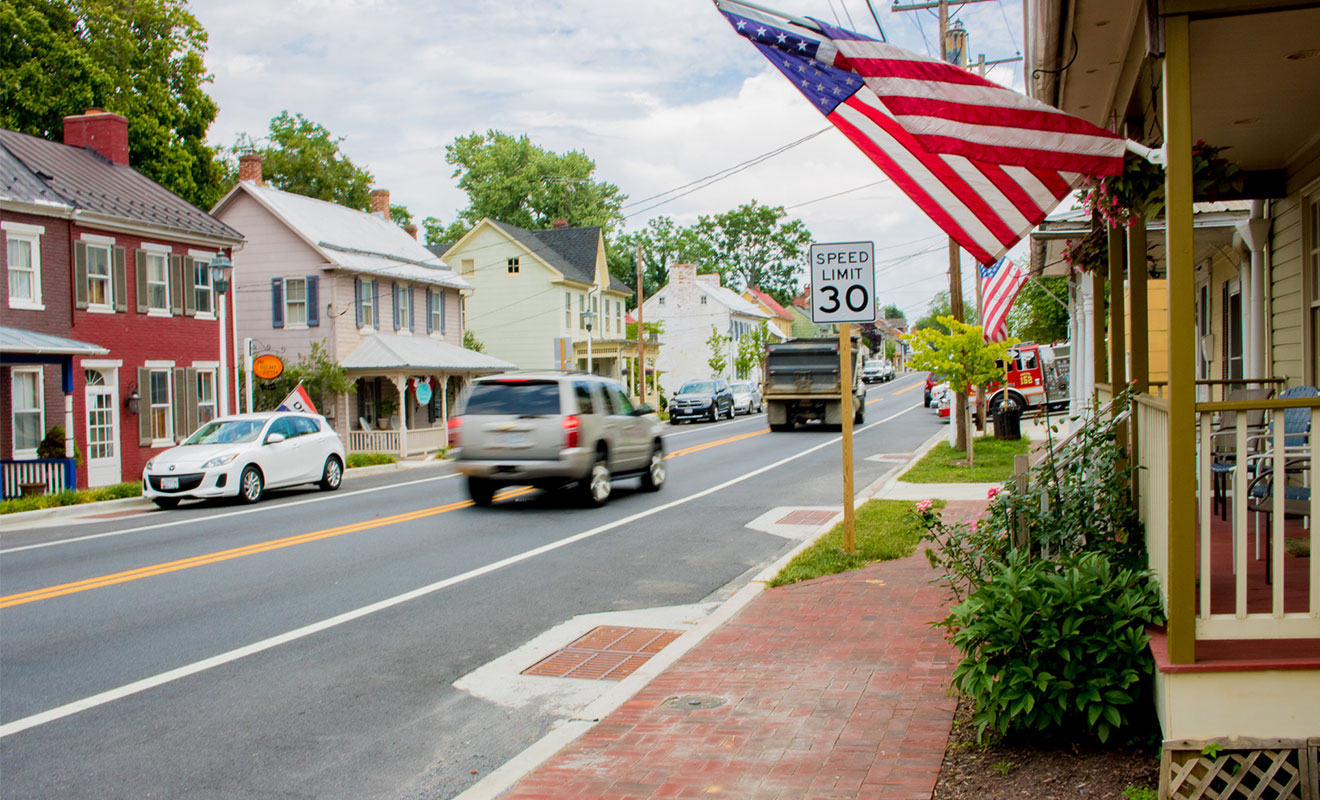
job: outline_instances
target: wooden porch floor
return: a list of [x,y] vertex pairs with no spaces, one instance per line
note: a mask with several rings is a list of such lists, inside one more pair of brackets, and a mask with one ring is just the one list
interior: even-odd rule
[[[1210,611],[1216,614],[1232,614],[1235,609],[1235,573],[1233,567],[1233,544],[1231,523],[1214,516],[1211,522],[1211,578]],[[1270,613],[1272,609],[1273,586],[1267,583],[1267,566],[1264,538],[1268,533],[1262,519],[1261,559],[1256,558],[1254,522],[1248,519],[1247,568],[1247,613]],[[1308,610],[1310,558],[1284,554],[1284,613],[1304,613]],[[1289,520],[1285,523],[1285,537],[1309,537],[1310,532],[1303,527],[1302,520]],[[1198,564],[1200,557],[1200,543],[1198,538]],[[1200,603],[1198,585],[1198,613]]]

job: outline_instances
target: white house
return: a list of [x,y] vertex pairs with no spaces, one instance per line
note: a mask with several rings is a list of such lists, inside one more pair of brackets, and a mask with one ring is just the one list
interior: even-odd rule
[[770,316],[733,290],[723,287],[719,274],[697,274],[694,264],[675,264],[670,269],[670,282],[643,303],[643,319],[663,322],[662,347],[656,362],[663,392],[668,396],[677,390],[685,381],[711,377],[709,340],[714,330],[729,338],[727,364],[722,377],[731,378],[738,340],[771,320]]

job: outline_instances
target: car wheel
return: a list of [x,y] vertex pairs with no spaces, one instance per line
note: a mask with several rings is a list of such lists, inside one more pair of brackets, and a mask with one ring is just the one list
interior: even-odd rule
[[326,461],[323,471],[323,475],[319,483],[320,488],[327,491],[333,491],[338,489],[341,485],[343,474],[343,466],[338,457],[332,454]]
[[854,418],[854,425],[860,425],[864,423],[865,417],[865,403],[862,403],[856,412]]
[[481,478],[469,476],[467,480],[468,493],[475,506],[482,507],[489,507],[492,503],[497,486],[491,481]]
[[669,424],[674,426],[678,425],[679,421],[675,418],[671,417],[669,420]]
[[931,406],[931,402],[932,398],[929,392],[926,392],[924,396],[924,406],[928,408]]
[[589,506],[598,507],[605,505],[609,498],[612,490],[612,477],[604,453],[598,453],[597,458],[586,478],[580,482],[579,489],[582,500]]
[[241,503],[250,504],[258,502],[262,496],[264,488],[264,480],[260,471],[256,466],[249,465],[242,471],[239,482],[239,492],[238,497]]
[[667,478],[667,469],[661,444],[657,441],[652,452],[646,473],[642,475],[641,484],[642,488],[647,491],[658,491]]
[[719,420],[720,416],[717,404],[713,404],[710,412],[709,421],[711,422],[715,422]]
[[792,430],[793,425],[790,423],[775,424],[773,423],[769,425],[769,429],[773,432],[783,432]]
[[167,510],[176,508],[180,502],[180,498],[168,497],[156,497],[151,500],[159,508]]

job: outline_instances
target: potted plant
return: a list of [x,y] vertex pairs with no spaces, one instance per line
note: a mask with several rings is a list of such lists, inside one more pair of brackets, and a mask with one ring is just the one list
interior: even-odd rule
[[398,408],[398,403],[397,398],[392,394],[385,393],[377,400],[377,417],[376,422],[379,429],[387,429],[391,426]]

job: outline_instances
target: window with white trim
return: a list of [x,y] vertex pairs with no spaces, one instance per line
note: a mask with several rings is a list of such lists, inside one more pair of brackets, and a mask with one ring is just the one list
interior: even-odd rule
[[9,307],[36,310],[42,310],[40,236],[44,231],[44,227],[4,222],[7,252]]
[[11,395],[13,436],[12,443],[13,457],[17,459],[36,459],[36,450],[43,437],[44,425],[44,398],[43,373],[40,368],[22,368],[14,367],[11,374]]
[[611,313],[611,301],[609,298],[605,298],[603,302],[603,308],[604,312],[603,317],[603,326],[605,334],[611,331],[612,320]]
[[197,382],[196,392],[198,415],[198,425],[203,424],[216,418],[217,414],[216,383],[216,370],[197,370],[196,375]]
[[306,327],[308,319],[307,314],[307,287],[305,278],[284,278],[285,315],[285,327]]
[[359,282],[359,307],[361,311],[362,325],[364,329],[375,327],[374,286],[374,281],[363,280]]
[[169,281],[168,254],[148,251],[145,255],[145,261],[147,269],[147,277],[148,309],[152,311],[169,312]]
[[443,324],[442,309],[442,305],[444,297],[444,293],[439,290],[434,290],[429,293],[429,301],[430,305],[427,311],[429,318],[429,328],[434,333],[442,333]]
[[1312,335],[1311,339],[1312,383],[1320,379],[1320,190],[1303,198],[1304,223],[1303,227],[1304,269],[1310,282],[1309,309],[1311,316]]
[[109,245],[85,242],[87,259],[88,303],[90,308],[113,310],[114,299],[110,249]]
[[571,329],[572,325],[572,296],[571,292],[565,292],[565,329]]
[[509,274],[520,273],[520,261],[519,257],[512,257],[507,259],[506,264],[506,269]]
[[172,441],[174,428],[171,397],[172,386],[170,369],[151,369],[150,374],[150,382],[148,388],[148,412],[150,416],[152,440],[156,442]]
[[411,331],[412,327],[410,316],[412,311],[412,305],[410,301],[409,287],[405,285],[399,285],[395,296],[397,299],[398,310],[399,332]]
[[194,284],[194,305],[197,315],[202,316],[213,315],[215,311],[214,294],[208,260],[200,259],[192,259],[192,265]]

